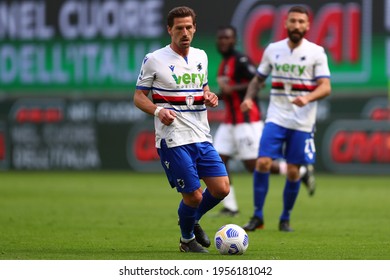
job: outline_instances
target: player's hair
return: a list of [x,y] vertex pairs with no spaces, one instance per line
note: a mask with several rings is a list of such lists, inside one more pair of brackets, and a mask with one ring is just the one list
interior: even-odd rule
[[191,16],[193,21],[194,26],[196,23],[196,14],[193,9],[190,8],[186,6],[179,6],[181,7],[176,7],[171,10],[168,14],[167,19],[167,25],[170,27],[172,27],[174,23],[174,19],[177,18],[182,18]]
[[237,36],[237,31],[235,27],[231,25],[223,25],[218,27],[218,31],[226,30],[227,29],[232,31],[233,33],[234,38],[238,37]]
[[309,13],[307,9],[303,6],[293,6],[289,9],[288,13],[296,12],[299,13],[303,13],[307,15],[308,17],[309,15]]

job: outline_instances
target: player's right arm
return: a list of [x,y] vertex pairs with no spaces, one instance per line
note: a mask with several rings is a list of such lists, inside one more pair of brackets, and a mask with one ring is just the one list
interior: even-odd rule
[[245,112],[249,110],[253,107],[254,98],[265,85],[265,79],[263,76],[257,75],[253,77],[248,86],[245,97],[243,101],[240,106],[241,110]]
[[137,107],[146,113],[153,115],[157,108],[157,106],[148,98],[149,90],[146,90],[136,89],[134,95],[133,99],[134,103],[136,106]]
[[148,95],[152,88],[157,72],[155,69],[158,69],[152,55],[148,55],[144,58],[140,73],[138,77],[136,88],[133,99],[136,106],[144,112],[158,117],[161,122],[166,125],[170,125],[174,120],[176,116],[175,112],[156,105],[149,99]]
[[134,94],[134,104],[140,109],[145,112],[149,114],[154,115],[159,118],[159,119],[163,124],[168,125],[172,124],[172,123],[176,117],[176,113],[174,111],[166,109],[165,108],[156,106],[147,96],[149,92],[148,90],[144,90],[136,89],[135,93]]

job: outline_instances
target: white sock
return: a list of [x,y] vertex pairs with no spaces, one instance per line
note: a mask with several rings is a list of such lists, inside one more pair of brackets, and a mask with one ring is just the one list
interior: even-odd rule
[[287,163],[284,161],[280,161],[279,164],[279,173],[283,175],[286,175],[287,173]]
[[232,211],[237,211],[238,209],[237,200],[236,202],[235,194],[233,186],[230,186],[230,193],[224,198],[223,203],[224,207],[227,208]]
[[303,175],[304,176],[307,171],[307,167],[302,165],[299,170],[300,176],[301,179]]
[[183,237],[180,238],[181,241],[185,243],[188,243],[196,238],[195,237],[194,235],[191,239],[187,239]]

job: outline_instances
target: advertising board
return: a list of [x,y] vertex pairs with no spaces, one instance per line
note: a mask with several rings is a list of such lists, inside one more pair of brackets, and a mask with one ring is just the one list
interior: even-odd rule
[[[234,25],[237,29],[239,38],[237,47],[258,63],[267,44],[285,37],[284,20],[289,6],[297,2],[289,0],[196,1],[184,0],[103,0],[99,1],[51,0],[29,1],[0,1],[0,169],[33,170],[63,169],[82,170],[113,169],[129,169],[144,172],[162,172],[154,145],[153,118],[138,110],[131,101],[140,66],[145,54],[170,43],[165,18],[171,8],[181,5],[188,5],[197,11],[197,32],[192,46],[206,50],[209,58],[209,84],[212,91],[219,92],[216,80],[217,69],[221,58],[216,49],[215,42],[216,31],[220,25]],[[310,10],[311,27],[307,35],[308,39],[324,47],[328,55],[332,78],[332,96],[320,102],[316,141],[318,156],[316,167],[319,171],[334,172],[387,173],[389,169],[389,118],[390,34],[390,0],[312,1],[304,0],[299,2]],[[213,132],[223,117],[223,105],[208,112]],[[268,87],[260,95],[262,110],[267,110]]]
[[[64,95],[75,94],[87,96],[96,95],[107,97],[122,95],[131,95],[138,75],[139,67],[145,54],[170,43],[166,28],[165,16],[171,8],[178,5],[189,5],[198,12],[197,32],[193,45],[205,49],[209,56],[209,79],[211,88],[217,89],[215,78],[218,64],[220,59],[215,47],[215,33],[219,25],[230,24],[237,28],[239,37],[239,47],[258,63],[267,44],[285,37],[284,22],[289,5],[296,3],[288,0],[281,1],[259,0],[227,1],[218,0],[206,3],[202,1],[126,0],[82,1],[67,0],[47,1],[22,1],[0,1],[0,76],[1,92],[6,95]],[[358,94],[365,94],[369,91],[382,92],[386,90],[390,65],[388,36],[390,29],[389,1],[358,0],[350,1],[307,1],[299,1],[309,8],[311,15],[311,27],[306,37],[324,47],[329,57],[333,85],[335,94],[348,94],[352,89]],[[220,12],[222,6],[225,12]]]

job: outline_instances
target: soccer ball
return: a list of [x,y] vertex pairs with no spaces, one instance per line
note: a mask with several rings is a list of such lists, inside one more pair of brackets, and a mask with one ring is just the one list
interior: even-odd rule
[[223,226],[216,232],[214,240],[216,249],[223,255],[240,255],[244,253],[247,249],[249,244],[249,239],[247,234],[245,230],[241,227],[235,224],[228,224]]

